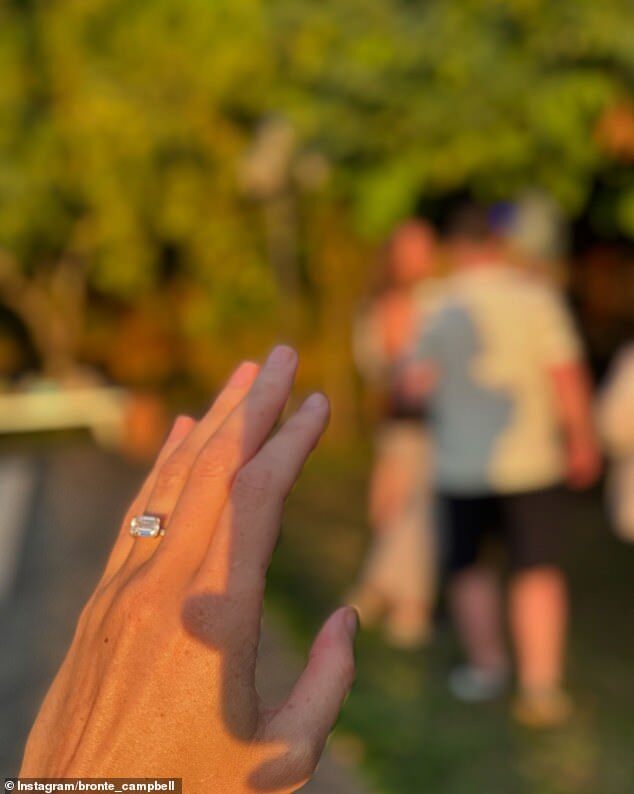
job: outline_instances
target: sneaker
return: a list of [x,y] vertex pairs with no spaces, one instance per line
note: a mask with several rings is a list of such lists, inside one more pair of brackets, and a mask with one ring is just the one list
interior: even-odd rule
[[509,674],[507,668],[480,668],[469,665],[463,665],[455,668],[450,674],[448,682],[451,693],[459,700],[470,703],[479,703],[494,700],[503,695],[507,688],[509,680]]
[[512,715],[517,722],[523,726],[535,728],[544,728],[557,727],[567,722],[572,716],[574,709],[572,700],[566,692],[557,687],[552,689],[533,692],[529,691],[523,691],[518,694],[512,706]]

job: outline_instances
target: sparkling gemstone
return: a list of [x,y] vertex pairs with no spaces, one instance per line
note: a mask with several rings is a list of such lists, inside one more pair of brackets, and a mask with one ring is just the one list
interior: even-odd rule
[[138,537],[157,537],[161,532],[161,522],[160,517],[144,514],[133,518],[130,525],[130,533]]

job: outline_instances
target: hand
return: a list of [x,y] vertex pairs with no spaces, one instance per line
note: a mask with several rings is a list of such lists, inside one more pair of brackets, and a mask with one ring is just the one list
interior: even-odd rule
[[[317,637],[306,668],[286,702],[275,709],[265,708],[257,697],[254,680],[266,570],[277,538],[285,499],[327,423],[329,408],[325,396],[314,394],[274,435],[269,436],[291,392],[298,357],[290,348],[277,347],[261,369],[248,362],[240,366],[205,417],[198,423],[184,416],[177,420],[153,469],[122,524],[101,582],[82,612],[70,650],[45,699],[27,742],[21,775],[44,777],[183,777],[184,792],[293,792],[312,774],[354,676],[353,641],[357,624],[355,611],[345,607],[331,616]],[[128,532],[130,518],[144,512],[163,516],[166,533],[162,539],[134,538]]]
[[601,458],[597,442],[591,437],[583,437],[569,441],[567,451],[567,477],[569,485],[573,488],[580,489],[589,487],[598,479],[601,469]]

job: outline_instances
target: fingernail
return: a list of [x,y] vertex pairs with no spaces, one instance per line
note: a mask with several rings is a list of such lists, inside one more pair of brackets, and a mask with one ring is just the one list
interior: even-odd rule
[[348,607],[344,619],[344,623],[351,640],[355,639],[359,626],[359,618],[357,610],[352,607]]
[[268,358],[266,364],[275,367],[282,367],[286,366],[295,360],[297,354],[291,347],[284,345],[279,345],[273,349]]
[[301,408],[303,410],[313,411],[321,413],[329,409],[329,400],[323,393],[317,392],[310,395],[304,402]]
[[258,366],[256,363],[249,361],[245,361],[238,366],[229,379],[228,384],[232,386],[242,386],[246,385],[253,380],[254,376],[257,372]]

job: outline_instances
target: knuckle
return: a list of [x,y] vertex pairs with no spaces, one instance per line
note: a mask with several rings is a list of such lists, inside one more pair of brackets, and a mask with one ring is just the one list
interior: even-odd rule
[[[192,592],[184,599],[180,609],[180,624],[187,635],[196,639],[209,646],[229,648],[234,645],[244,618],[241,610],[231,607],[223,597],[209,593]],[[243,649],[244,643],[239,644]]]
[[215,636],[218,632],[218,628],[223,625],[222,606],[217,596],[210,594],[204,594],[193,592],[186,597],[181,608],[181,622],[187,633],[198,638],[204,638],[208,636]]
[[160,467],[157,478],[157,490],[162,491],[168,491],[181,484],[185,481],[188,472],[188,468],[185,461],[181,455],[173,455]]
[[199,454],[195,466],[195,472],[197,476],[206,480],[217,481],[221,481],[229,478],[233,469],[232,460],[232,456],[228,449],[215,444],[203,448]]
[[240,503],[245,505],[250,509],[256,510],[264,505],[276,491],[272,472],[257,466],[247,465],[240,470],[237,474],[232,487],[232,496]]

